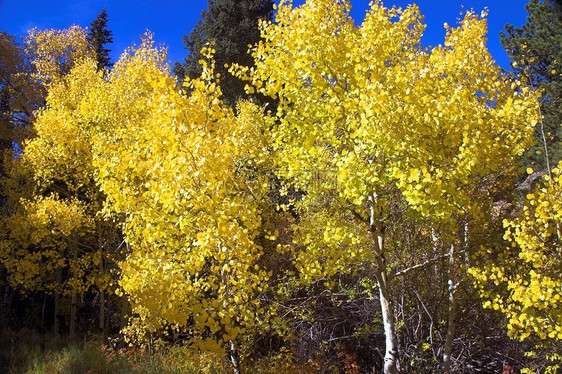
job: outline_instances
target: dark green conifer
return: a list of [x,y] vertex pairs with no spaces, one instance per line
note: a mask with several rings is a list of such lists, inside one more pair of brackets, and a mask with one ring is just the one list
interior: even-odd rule
[[552,169],[562,158],[562,15],[562,4],[555,0],[530,0],[526,7],[528,13],[527,22],[521,28],[517,28],[512,25],[505,25],[506,33],[501,32],[501,42],[514,64],[514,71],[528,79],[531,86],[541,92],[540,106],[543,121],[537,125],[535,133],[536,145],[529,152],[528,165],[538,169],[546,169],[547,165],[546,153],[548,156],[548,164]]
[[96,54],[98,69],[107,68],[111,68],[113,65],[109,56],[110,49],[105,47],[106,44],[112,43],[113,39],[112,37],[113,33],[107,29],[108,18],[106,9],[104,8],[101,13],[97,15],[96,19],[92,23],[87,37],[88,41],[94,50]]
[[[173,71],[181,82],[185,77],[194,78],[199,77],[201,73],[201,67],[198,62],[202,58],[201,49],[209,42],[214,41],[216,68],[216,73],[220,74],[220,86],[223,93],[223,100],[227,105],[234,106],[239,98],[248,98],[244,90],[245,83],[232,76],[224,66],[225,64],[238,63],[245,66],[253,66],[253,59],[247,52],[250,46],[260,41],[260,32],[258,26],[259,20],[272,20],[274,2],[270,0],[208,0],[208,9],[201,12],[201,18],[189,35],[184,35],[185,48],[190,52],[183,64],[176,62]],[[268,101],[262,97],[259,101],[263,103]]]

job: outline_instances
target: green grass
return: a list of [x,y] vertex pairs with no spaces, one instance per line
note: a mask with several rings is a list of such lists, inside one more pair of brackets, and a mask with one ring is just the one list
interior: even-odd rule
[[[145,350],[137,348],[112,349],[93,340],[72,342],[67,339],[55,339],[50,335],[40,335],[29,330],[22,330],[17,333],[6,331],[0,333],[0,373],[5,374],[224,374],[233,372],[232,366],[221,356],[208,352],[202,352],[178,345],[170,346],[156,350]],[[326,366],[319,361],[296,364],[291,351],[283,350],[271,356],[245,360],[242,372],[256,374],[316,374],[326,372]]]
[[196,352],[185,347],[175,346],[153,352],[130,348],[118,350],[111,349],[94,342],[69,342],[47,336],[40,336],[27,330],[17,333],[5,332],[0,335],[0,372],[9,374],[136,374],[212,374],[227,373],[231,371],[225,360],[212,354]]

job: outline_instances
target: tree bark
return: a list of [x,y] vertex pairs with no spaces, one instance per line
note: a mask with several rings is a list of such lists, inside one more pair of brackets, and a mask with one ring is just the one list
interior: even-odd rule
[[109,292],[106,297],[107,297],[107,299],[105,303],[104,308],[108,308],[108,310],[106,311],[104,316],[105,320],[103,327],[102,337],[104,345],[108,343],[108,333],[110,322],[111,315],[109,311],[109,307],[110,303],[111,295]]
[[99,330],[103,337],[104,334],[105,336],[105,295],[104,291],[100,287],[99,294],[100,301],[99,320]]
[[[59,337],[60,328],[59,323],[59,316],[60,293],[57,289],[54,294],[54,320],[53,333],[55,337]],[[62,275],[61,270],[59,267],[56,272],[56,285],[57,287],[61,286],[62,282]]]
[[2,314],[1,321],[3,329],[8,329],[10,322],[10,313],[12,301],[12,290],[10,284],[10,271],[6,268],[6,278],[5,282],[3,299],[2,308]]
[[369,198],[370,206],[370,230],[374,245],[374,258],[376,265],[375,276],[378,284],[385,339],[384,374],[398,374],[398,359],[397,340],[394,322],[394,312],[392,306],[390,297],[387,273],[387,265],[384,254],[384,224],[381,218],[381,209],[377,202],[377,197],[375,193]]
[[121,304],[120,311],[120,338],[118,347],[121,348],[124,346],[124,335],[123,330],[126,326],[127,322],[127,311],[128,307],[127,302],[127,297],[124,295],[120,297]]
[[102,335],[102,341],[105,345],[106,341],[106,332],[105,313],[105,309],[106,305],[105,300],[104,284],[103,283],[104,279],[105,269],[103,258],[103,246],[101,236],[98,243],[99,253],[100,258],[99,259],[98,270],[99,274],[98,275],[100,280],[99,287],[100,308],[99,311],[99,330]]
[[47,294],[44,295],[44,300],[41,313],[41,320],[40,331],[43,332],[45,331],[45,312],[47,301]]
[[70,337],[72,340],[75,336],[76,324],[77,296],[75,292],[73,292],[71,302],[71,306],[70,327]]
[[379,293],[385,338],[384,374],[397,374],[398,358],[397,341],[394,322],[394,314],[390,299],[386,273],[386,266],[379,268],[379,264],[385,262],[381,259],[377,259],[377,266],[376,275],[379,291]]
[[451,367],[451,358],[453,341],[455,333],[456,304],[455,293],[456,286],[455,283],[455,258],[454,245],[451,244],[449,252],[448,283],[449,304],[448,311],[448,325],[445,346],[443,357],[443,369],[444,373],[450,373]]
[[105,295],[104,290],[100,288],[99,293],[100,301],[99,320],[99,326],[100,332],[103,331],[105,323]]
[[[71,308],[70,325],[70,337],[72,340],[75,336],[77,313],[77,292],[74,286],[72,290]],[[77,262],[78,253],[77,244],[73,244],[73,260],[74,266],[77,266],[78,260]],[[76,277],[76,270],[73,271],[73,276]]]
[[236,346],[233,340],[229,340],[230,348],[230,360],[232,364],[234,374],[241,374],[241,370],[239,361],[238,352],[236,348]]

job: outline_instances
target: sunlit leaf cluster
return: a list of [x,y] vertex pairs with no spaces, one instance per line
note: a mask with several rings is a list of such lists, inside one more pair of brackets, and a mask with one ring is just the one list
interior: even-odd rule
[[[428,324],[429,336],[412,350],[423,355],[443,355],[443,371],[450,371],[459,296],[473,280],[486,307],[505,317],[509,336],[556,343],[562,340],[562,286],[561,273],[562,163],[529,195],[511,199],[522,155],[531,147],[539,116],[536,94],[517,77],[499,69],[486,47],[487,13],[466,12],[456,26],[445,25],[444,44],[424,49],[420,41],[426,26],[417,6],[387,8],[375,0],[358,26],[350,16],[349,0],[312,0],[299,7],[281,0],[274,22],[260,22],[262,41],[250,48],[254,67],[231,65],[230,72],[247,83],[246,92],[263,94],[276,100],[273,111],[249,101],[239,101],[235,111],[223,103],[220,74],[215,72],[215,45],[209,42],[201,52],[201,77],[178,84],[166,61],[166,49],[155,46],[151,33],[144,34],[140,46],[126,50],[112,69],[99,71],[84,29],[77,26],[64,30],[31,30],[25,44],[33,68],[19,69],[20,56],[8,61],[7,71],[29,71],[28,78],[45,89],[45,105],[32,114],[34,137],[22,143],[21,153],[6,159],[0,259],[13,286],[26,292],[47,292],[70,299],[75,324],[78,296],[96,292],[100,301],[100,325],[104,323],[105,301],[117,296],[131,307],[125,334],[134,344],[150,341],[149,337],[172,333],[199,348],[234,354],[236,345],[260,328],[290,332],[289,323],[274,315],[279,309],[314,326],[313,300],[333,307],[362,298],[365,306],[376,300],[381,311],[368,310],[370,325],[350,326],[347,338],[385,336],[384,373],[399,372],[399,334],[407,328],[405,308],[418,308],[418,331]],[[498,232],[493,206],[500,200],[514,209]],[[437,283],[434,289],[405,291],[398,311],[396,290],[414,283],[420,273],[422,285]],[[440,310],[430,313],[426,298],[438,299]],[[13,40],[0,35],[0,42],[13,49]],[[295,293],[318,293],[302,298]],[[25,81],[19,72],[13,82]],[[418,300],[404,300],[413,292]]]
[[[508,247],[498,260],[471,270],[486,300],[484,306],[498,310],[505,314],[508,319],[507,327],[510,335],[522,340],[532,335],[546,341],[551,340],[562,340],[562,256],[561,252],[562,218],[562,163],[552,170],[552,177],[545,175],[543,185],[538,185],[534,192],[527,195],[526,200],[516,218],[504,220],[505,233],[504,238]],[[487,282],[492,282],[501,287],[501,292],[486,287]]]
[[[346,208],[367,219],[368,214],[368,198],[374,194],[380,197],[396,189],[402,194],[408,207],[437,222],[448,223],[455,229],[455,217],[467,214],[477,216],[482,214],[482,204],[474,197],[491,175],[513,171],[516,159],[530,144],[530,133],[537,119],[537,111],[527,88],[521,89],[519,82],[501,73],[486,47],[486,19],[469,11],[457,27],[448,27],[444,45],[429,50],[421,48],[420,39],[425,27],[417,7],[387,9],[375,1],[361,25],[355,26],[349,15],[349,3],[342,1],[314,1],[295,9],[288,1],[279,6],[275,23],[261,24],[264,41],[252,50],[256,68],[233,67],[234,72],[251,83],[250,89],[279,98],[278,125],[272,131],[280,174],[308,193],[300,203],[309,209],[329,197],[331,206]],[[362,242],[346,220],[333,215],[332,224],[323,224],[326,247],[334,247],[335,243],[352,258],[362,250],[348,250],[346,243]],[[376,204],[382,212],[388,209],[389,201],[381,197]],[[314,249],[320,243],[303,238],[308,248]],[[327,262],[326,272],[334,265]]]
[[107,211],[125,217],[123,229],[132,252],[121,265],[122,277],[120,284],[129,297],[141,327],[153,332],[164,326],[187,326],[202,345],[212,348],[220,347],[219,343],[233,339],[242,331],[255,323],[257,315],[264,313],[253,294],[264,289],[268,276],[256,265],[261,249],[255,242],[261,220],[258,208],[259,199],[267,186],[250,180],[242,171],[244,164],[259,163],[263,152],[255,147],[260,135],[253,120],[261,111],[251,104],[241,104],[238,118],[220,101],[220,91],[213,76],[212,48],[206,49],[202,78],[187,83],[193,91],[188,98],[176,89],[175,81],[164,64],[165,54],[147,37],[139,48],[124,54],[104,85],[89,98],[87,112],[91,121],[97,123],[97,134],[92,144],[97,177],[102,189],[107,195]]
[[35,67],[35,78],[46,85],[54,82],[60,79],[69,72],[76,62],[86,57],[94,58],[94,52],[89,46],[86,37],[88,32],[79,26],[73,25],[67,29],[59,30],[51,29],[47,30],[31,29],[25,39],[26,47]]

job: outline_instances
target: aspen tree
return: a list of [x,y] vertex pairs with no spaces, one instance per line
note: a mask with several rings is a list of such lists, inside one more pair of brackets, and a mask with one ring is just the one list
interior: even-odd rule
[[255,242],[261,220],[258,205],[260,197],[267,186],[256,180],[250,180],[240,171],[245,163],[260,163],[261,147],[257,147],[251,136],[260,134],[254,118],[263,120],[255,106],[247,103],[241,105],[239,119],[221,101],[212,60],[213,49],[210,45],[203,52],[203,76],[185,84],[190,86],[191,96],[185,96],[177,90],[175,81],[164,62],[165,52],[154,47],[151,38],[147,35],[138,49],[126,52],[116,64],[102,95],[92,95],[91,112],[99,126],[94,149],[99,182],[107,197],[107,207],[112,213],[126,216],[123,229],[132,252],[121,265],[122,272],[121,287],[130,299],[134,318],[128,330],[131,337],[138,337],[165,327],[188,330],[193,337],[193,344],[201,348],[228,351],[239,335],[254,325],[264,312],[254,295],[266,287],[268,276],[257,264],[262,249]]
[[[406,201],[403,209],[415,212],[445,227],[441,237],[452,249],[462,222],[461,217],[481,215],[481,203],[472,198],[480,184],[493,173],[510,173],[515,167],[513,160],[528,146],[536,111],[526,89],[518,91],[519,83],[503,75],[485,47],[486,20],[469,11],[456,29],[448,26],[444,45],[429,50],[421,48],[420,39],[425,26],[416,6],[387,9],[375,0],[361,25],[356,27],[349,15],[350,6],[348,1],[317,0],[294,9],[290,1],[283,1],[277,10],[276,23],[261,23],[263,41],[252,48],[255,68],[235,66],[230,70],[251,82],[247,89],[278,98],[277,125],[272,131],[280,174],[307,194],[295,204],[304,218],[297,230],[296,264],[305,279],[325,278],[342,271],[350,271],[357,263],[372,262],[378,284],[386,345],[384,361],[384,373],[396,373],[398,369],[398,351],[388,273],[388,246],[385,242],[385,226],[392,225],[391,205],[396,192]],[[454,334],[454,294],[452,294],[450,328]],[[445,354],[444,367],[450,362],[450,354]],[[452,279],[450,292],[456,288]],[[323,203],[329,194],[329,204]],[[452,260],[452,275],[456,266]]]
[[508,335],[515,339],[523,340],[537,338],[554,354],[552,358],[560,363],[561,359],[558,355],[562,335],[562,162],[552,170],[551,176],[545,175],[542,184],[537,185],[534,191],[526,196],[522,208],[515,218],[507,218],[503,221],[505,245],[504,249],[484,247],[478,257],[482,260],[469,269],[473,277],[483,299],[483,307],[502,312],[507,319],[507,327]]

